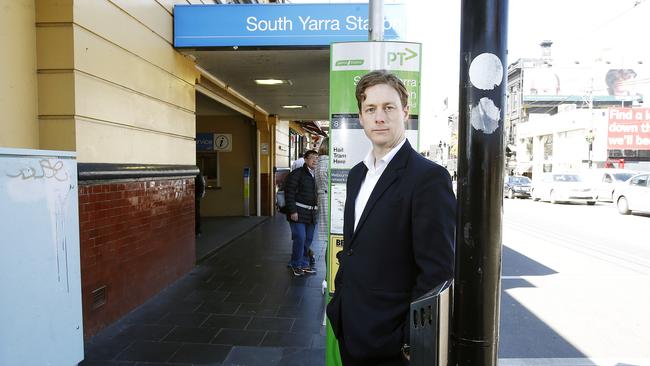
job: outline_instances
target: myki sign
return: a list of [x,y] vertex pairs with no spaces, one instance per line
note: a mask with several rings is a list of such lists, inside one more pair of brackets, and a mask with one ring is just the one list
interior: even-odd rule
[[612,150],[617,149],[644,150],[650,150],[650,108],[608,108],[608,149]]
[[[369,20],[368,15],[368,4],[221,4],[217,5],[175,5],[174,10],[174,47],[193,47],[300,46],[327,46],[335,42],[366,41],[368,37]],[[384,39],[389,40],[398,40],[405,38],[406,18],[404,4],[385,4],[384,9]],[[396,57],[406,57],[406,55],[396,55]]]
[[196,151],[214,151],[214,134],[212,133],[196,133]]

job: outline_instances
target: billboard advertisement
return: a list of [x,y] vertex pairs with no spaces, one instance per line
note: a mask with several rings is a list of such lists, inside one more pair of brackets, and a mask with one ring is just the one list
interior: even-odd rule
[[650,150],[650,108],[608,108],[608,132],[607,145],[609,150]]
[[644,85],[643,69],[601,67],[595,68],[581,66],[569,67],[554,67],[523,68],[524,78],[523,95],[556,96],[586,96],[592,93],[596,96],[608,96],[614,99],[642,99],[644,91],[640,88]]

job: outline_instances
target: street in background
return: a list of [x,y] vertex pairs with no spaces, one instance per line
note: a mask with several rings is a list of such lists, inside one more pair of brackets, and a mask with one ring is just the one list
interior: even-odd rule
[[596,200],[596,196],[591,186],[581,175],[574,173],[543,173],[540,178],[533,180],[532,196],[533,200],[551,201],[551,203],[566,202],[585,202],[589,205],[594,205]]
[[595,365],[604,366],[627,365],[650,365],[650,334],[647,330],[650,325],[650,291],[650,247],[647,239],[650,214],[638,214],[627,216],[619,215],[612,204],[598,203],[593,206],[578,204],[551,205],[527,200],[504,200],[503,259],[499,356],[499,366],[518,365]]

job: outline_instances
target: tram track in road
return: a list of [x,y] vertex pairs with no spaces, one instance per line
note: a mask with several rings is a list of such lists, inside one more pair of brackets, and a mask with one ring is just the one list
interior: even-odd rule
[[[504,259],[511,270],[508,274],[525,274],[504,279],[505,297],[511,307],[501,311],[503,334],[509,334],[507,351],[502,354],[511,357],[499,359],[499,364],[528,366],[555,365],[648,365],[647,330],[643,324],[648,324],[647,310],[650,298],[645,290],[650,283],[650,258],[646,255],[638,255],[629,240],[638,240],[642,227],[638,227],[626,237],[612,244],[611,237],[603,234],[602,226],[583,226],[566,230],[572,215],[579,214],[579,210],[551,211],[526,215],[517,212],[503,222],[503,244],[529,260],[525,260],[512,254]],[[523,329],[517,325],[527,319],[537,319],[555,332],[555,336],[547,335],[540,339],[540,348],[527,348],[526,344],[519,343],[519,333],[534,339],[541,328],[531,325],[531,329]],[[555,343],[559,339],[576,348],[575,354],[561,353],[565,349]],[[550,220],[538,215],[555,215]],[[558,221],[564,221],[566,225],[558,225]]]
[[525,200],[505,200],[504,205],[504,217],[503,224],[505,245],[511,235],[519,233],[520,238],[533,238],[552,245],[615,264],[642,274],[650,274],[650,246],[644,243],[650,235],[648,216],[620,216],[615,209],[603,203],[593,206],[566,204],[555,205]]
[[606,243],[578,237],[574,235],[534,226],[530,224],[509,220],[504,220],[504,230],[511,230],[555,246],[571,250],[578,253],[625,268],[636,273],[643,275],[650,275],[650,260],[619,249],[612,248],[610,243]]

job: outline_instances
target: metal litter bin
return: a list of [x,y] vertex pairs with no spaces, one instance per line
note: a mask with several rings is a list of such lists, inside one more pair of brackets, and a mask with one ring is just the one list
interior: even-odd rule
[[449,315],[449,298],[450,288],[453,281],[450,280],[443,283],[411,303],[410,310],[410,366],[446,366],[448,359]]

